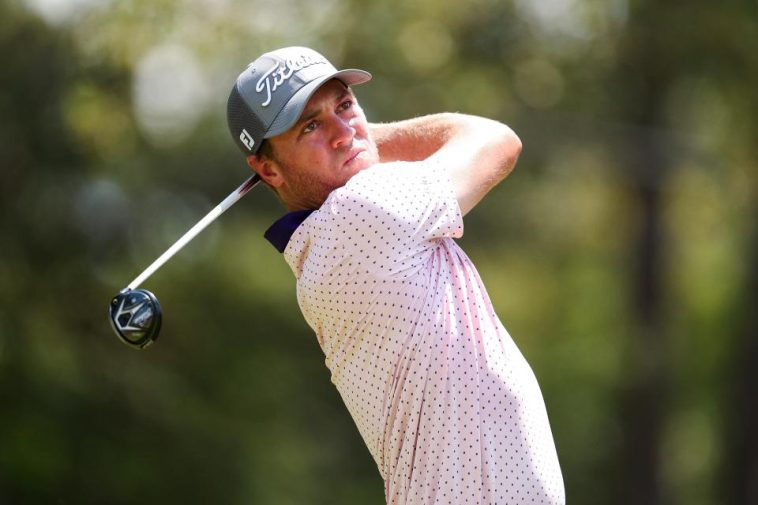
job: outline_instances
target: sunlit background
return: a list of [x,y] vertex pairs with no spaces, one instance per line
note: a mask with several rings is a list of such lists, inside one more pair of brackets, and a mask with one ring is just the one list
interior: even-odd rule
[[3,0],[0,4],[0,456],[0,504],[382,504],[385,498],[378,472],[329,379],[318,344],[298,311],[291,270],[261,234],[283,211],[271,192],[257,187],[145,283],[164,306],[164,326],[158,343],[139,353],[119,343],[108,325],[107,304],[114,295],[250,174],[225,126],[226,98],[237,73],[261,52],[287,45],[311,45],[340,66],[368,69],[375,79],[355,90],[371,121],[388,121],[445,110],[489,116],[509,124],[521,136],[525,149],[516,171],[467,217],[463,246],[476,263],[502,320],[532,365],[544,393],[571,504],[653,505],[758,504],[758,162],[758,3],[748,0],[678,2],[671,0],[393,0],[380,3],[351,0]]

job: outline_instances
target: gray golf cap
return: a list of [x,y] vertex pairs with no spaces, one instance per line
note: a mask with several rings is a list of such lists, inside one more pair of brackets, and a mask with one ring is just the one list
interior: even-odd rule
[[229,96],[227,107],[228,126],[235,141],[245,155],[257,154],[263,140],[284,133],[296,123],[310,98],[322,84],[331,79],[338,79],[348,86],[364,83],[371,79],[371,73],[357,69],[347,69],[338,71],[326,58],[314,50],[303,47],[288,47],[265,53],[251,63],[239,76]]

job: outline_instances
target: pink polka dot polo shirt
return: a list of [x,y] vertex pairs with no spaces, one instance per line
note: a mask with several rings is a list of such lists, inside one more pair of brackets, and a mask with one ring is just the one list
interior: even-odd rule
[[453,239],[463,236],[463,220],[450,182],[428,162],[379,164],[357,174],[343,187],[333,191],[322,206],[311,213],[301,213],[280,246],[297,279],[297,296],[303,315],[316,334],[332,378],[384,479],[388,504],[564,504],[563,481],[542,396],[534,374],[495,313],[475,267]]

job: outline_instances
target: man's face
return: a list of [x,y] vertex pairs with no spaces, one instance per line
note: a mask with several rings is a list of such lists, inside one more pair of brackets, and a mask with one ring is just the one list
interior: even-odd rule
[[334,79],[324,84],[311,98],[297,123],[287,132],[269,139],[274,155],[270,168],[277,172],[277,177],[268,182],[274,187],[289,210],[318,208],[333,190],[342,186],[355,174],[379,161],[377,148],[369,134],[367,120],[352,91],[339,81]]

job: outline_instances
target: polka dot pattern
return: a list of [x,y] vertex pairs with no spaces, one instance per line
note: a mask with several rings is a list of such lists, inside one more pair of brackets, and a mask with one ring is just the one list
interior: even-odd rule
[[356,175],[307,218],[294,233],[283,254],[296,276],[298,301],[305,318],[315,332],[334,382],[382,474],[388,504],[561,504],[565,502],[562,477],[542,396],[533,372],[499,320],[473,264],[453,239],[463,235],[463,220],[450,183],[428,162],[378,165]]

